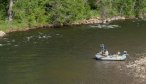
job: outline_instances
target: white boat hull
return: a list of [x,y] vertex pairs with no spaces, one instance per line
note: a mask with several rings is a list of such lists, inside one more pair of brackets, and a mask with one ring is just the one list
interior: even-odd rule
[[104,60],[109,61],[107,60],[112,61],[121,61],[126,59],[127,54],[119,55],[112,55],[104,56],[98,53],[96,54],[96,58],[100,60]]

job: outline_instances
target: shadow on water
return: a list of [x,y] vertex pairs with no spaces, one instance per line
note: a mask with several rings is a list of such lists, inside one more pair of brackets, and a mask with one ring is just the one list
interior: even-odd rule
[[[146,22],[144,21],[126,20],[128,21],[118,21],[108,24],[111,25],[118,25],[121,27],[109,29],[103,28],[105,29],[99,28],[91,28],[91,25],[86,25],[75,27],[70,27],[55,29],[38,29],[25,32],[16,32],[8,34],[8,35],[0,40],[0,68],[1,66],[0,73],[0,83],[3,84],[139,84],[139,81],[135,81],[134,77],[128,75],[128,73],[120,68],[121,66],[125,66],[127,62],[134,60],[139,57],[142,52],[143,54],[146,49],[146,38],[145,40],[146,32]],[[99,44],[103,43],[107,45],[110,53],[115,53],[118,51],[122,51],[126,50],[129,54],[127,61],[100,61],[95,59],[95,55],[99,50]]]

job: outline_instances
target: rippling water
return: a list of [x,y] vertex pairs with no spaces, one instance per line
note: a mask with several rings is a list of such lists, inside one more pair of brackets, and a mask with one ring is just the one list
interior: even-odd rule
[[[86,25],[75,27],[74,26],[70,27],[59,28],[53,29],[40,29],[32,30],[25,32],[16,32],[8,34],[6,37],[0,39],[0,84],[137,84],[140,82],[134,78],[135,77],[130,76],[126,70],[122,70],[122,68],[117,68],[124,65],[129,62],[141,56],[138,54],[144,53],[146,49],[146,22],[144,21],[126,20],[128,21],[117,21],[108,25],[117,25],[120,27],[108,29],[97,28],[93,24],[94,28],[90,25]],[[103,43],[107,45],[110,53],[114,53],[120,51],[127,50],[129,54],[128,60],[124,61],[99,61],[95,60],[95,55],[99,50],[99,44]]]

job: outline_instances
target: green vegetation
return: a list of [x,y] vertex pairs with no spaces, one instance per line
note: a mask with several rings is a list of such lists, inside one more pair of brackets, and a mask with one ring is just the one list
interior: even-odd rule
[[15,28],[19,28],[21,27],[22,29],[26,27],[26,28],[34,26],[45,25],[49,24],[60,25],[67,25],[80,20],[84,19],[88,19],[93,18],[98,16],[102,18],[105,18],[115,16],[119,16],[135,17],[139,18],[143,17],[144,13],[146,10],[146,0],[0,0],[0,30],[5,30]]
[[[145,11],[146,9],[146,0],[90,0],[92,4],[90,4],[90,6],[98,11],[99,11],[100,15],[102,15],[104,17],[108,17],[118,15],[127,16],[127,17],[131,16],[135,16],[137,18],[141,17]],[[97,3],[94,3],[95,2]]]

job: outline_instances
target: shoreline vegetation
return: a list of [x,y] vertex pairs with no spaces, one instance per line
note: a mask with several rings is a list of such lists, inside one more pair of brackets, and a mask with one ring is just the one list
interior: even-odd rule
[[[2,37],[6,35],[6,33],[14,32],[19,31],[25,31],[33,29],[42,28],[53,28],[57,27],[60,28],[66,26],[78,26],[82,25],[95,24],[102,24],[100,23],[104,24],[112,22],[112,21],[121,20],[132,19],[130,18],[126,18],[123,16],[115,16],[111,18],[107,18],[103,20],[103,19],[99,17],[93,18],[86,20],[87,19],[83,20],[77,21],[70,24],[63,25],[59,25],[47,24],[38,24],[31,26],[30,26],[26,24],[12,24],[10,23],[6,25],[4,24],[5,27],[2,29],[0,29],[0,37]],[[1,28],[1,23],[0,26]]]
[[[105,23],[110,22],[116,20],[123,20],[131,18],[142,18],[145,16],[146,8],[146,0],[72,0],[30,0],[1,0],[0,3],[0,31],[6,32],[7,33],[17,31],[25,31],[30,29],[41,28],[45,28],[60,27],[64,26],[81,25],[86,24]],[[2,34],[0,34],[0,35],[4,35]]]
[[[25,24],[20,24],[16,23],[18,24],[13,23],[15,24],[11,23],[1,25],[0,23],[0,38],[1,37],[2,37],[6,35],[6,33],[8,33],[18,31],[26,31],[31,29],[44,28],[53,28],[57,27],[61,28],[59,27],[70,26],[76,26],[90,24],[98,24],[103,23],[103,24],[118,20],[124,20],[129,18],[125,18],[124,16],[115,16],[111,18],[107,18],[103,20],[102,18],[98,17],[93,18],[86,20],[87,19],[78,21],[68,24],[64,25],[60,25],[46,24],[37,24],[32,26]],[[1,29],[2,26],[4,28]]]

